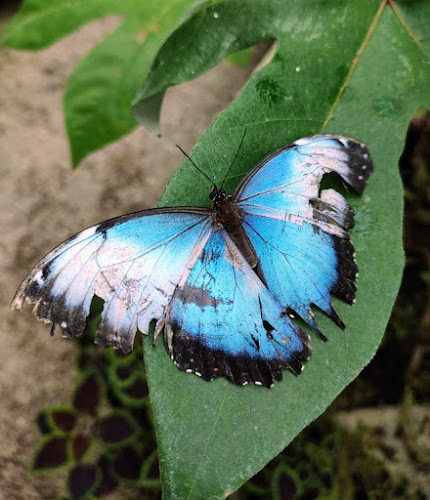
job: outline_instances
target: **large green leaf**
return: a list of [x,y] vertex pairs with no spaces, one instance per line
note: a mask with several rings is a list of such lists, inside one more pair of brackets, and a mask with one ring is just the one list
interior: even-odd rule
[[[145,338],[146,362],[157,433],[165,498],[220,499],[258,471],[328,406],[344,387],[354,379],[373,356],[381,340],[399,285],[403,268],[402,233],[402,188],[397,167],[409,119],[418,105],[430,105],[430,70],[426,45],[418,41],[430,22],[429,2],[400,3],[398,8],[385,1],[366,0],[303,2],[299,0],[255,0],[251,2],[229,0],[203,3],[168,39],[157,56],[134,109],[139,120],[156,128],[163,93],[167,87],[195,77],[231,53],[244,49],[261,39],[276,38],[278,44],[273,59],[252,77],[237,98],[209,127],[192,153],[194,161],[218,182],[222,179],[236,151],[245,127],[248,131],[241,153],[227,183],[227,191],[231,191],[243,175],[259,160],[279,146],[300,137],[322,132],[349,135],[367,142],[375,164],[375,170],[363,195],[345,194],[356,211],[356,225],[351,233],[360,270],[356,305],[351,307],[337,300],[335,306],[348,327],[343,332],[321,313],[317,320],[329,340],[326,344],[313,336],[313,354],[299,378],[288,373],[271,391],[257,386],[237,387],[223,379],[208,384],[195,376],[178,371],[162,348],[151,348],[151,338]],[[186,160],[172,177],[161,200],[162,205],[208,204],[209,183]]]
[[125,19],[119,28],[91,51],[77,66],[69,78],[64,97],[65,118],[71,149],[73,166],[77,166],[85,156],[128,133],[137,125],[130,113],[130,106],[160,45],[190,5],[193,0],[147,0],[143,1],[127,0],[118,1],[114,0],[25,0],[21,9],[9,24],[1,42],[9,47],[34,50],[46,47],[90,20],[112,14],[121,14]]

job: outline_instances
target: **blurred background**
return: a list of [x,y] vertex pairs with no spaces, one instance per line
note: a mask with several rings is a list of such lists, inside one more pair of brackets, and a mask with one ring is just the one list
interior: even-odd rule
[[[65,83],[74,66],[87,52],[120,24],[121,19],[113,16],[90,23],[46,50],[38,52],[22,52],[0,47],[0,229],[2,236],[0,240],[0,308],[1,347],[0,352],[0,499],[55,499],[64,488],[64,480],[50,475],[37,478],[31,476],[28,470],[34,448],[39,439],[39,433],[34,421],[38,411],[47,405],[67,401],[76,373],[76,345],[57,336],[50,338],[48,327],[36,321],[29,306],[21,313],[9,311],[9,306],[16,289],[28,270],[49,250],[71,235],[97,222],[126,213],[155,206],[169,177],[184,158],[174,144],[179,144],[188,152],[218,113],[231,102],[252,69],[252,65],[242,70],[225,62],[195,81],[176,87],[167,93],[161,118],[163,138],[158,138],[140,127],[130,135],[85,159],[76,171],[72,170],[62,108],[62,99]],[[1,1],[0,6],[0,35],[21,2]]]
[[[14,293],[27,271],[52,247],[83,228],[114,216],[155,206],[169,177],[183,159],[175,144],[189,151],[215,116],[233,100],[255,66],[258,55],[243,69],[224,62],[198,79],[169,90],[162,109],[161,122],[163,137],[157,138],[140,127],[131,134],[85,159],[76,171],[72,171],[62,108],[62,97],[65,83],[74,66],[91,48],[119,25],[120,18],[113,16],[88,24],[46,50],[38,52],[23,52],[0,47],[0,276],[1,338],[0,359],[0,499],[52,499],[64,493],[64,472],[35,477],[29,473],[29,465],[40,436],[35,420],[37,413],[48,405],[66,403],[78,372],[76,346],[58,336],[50,337],[48,327],[35,321],[29,307],[20,314],[7,310]],[[301,433],[286,450],[238,492],[232,498],[376,498],[430,498],[430,311],[429,307],[430,221],[430,115],[423,110],[412,121],[400,167],[405,186],[405,247],[407,262],[402,287],[382,345],[373,361],[318,420]],[[0,35],[21,2],[3,1],[0,6]],[[128,483],[128,493],[143,498],[159,498],[158,487],[136,490]],[[119,489],[108,498],[127,498]]]

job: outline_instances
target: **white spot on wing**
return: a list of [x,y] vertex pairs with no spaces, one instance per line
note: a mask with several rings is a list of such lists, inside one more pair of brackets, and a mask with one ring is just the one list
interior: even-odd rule
[[44,283],[43,273],[42,270],[39,270],[34,276],[33,280],[39,285],[42,286]]
[[83,231],[79,234],[79,240],[82,240],[88,238],[96,233],[96,231],[100,225],[101,224],[94,226],[87,229]]
[[304,145],[308,144],[308,139],[304,138],[300,138],[302,139],[299,139],[295,141],[295,145],[301,146]]

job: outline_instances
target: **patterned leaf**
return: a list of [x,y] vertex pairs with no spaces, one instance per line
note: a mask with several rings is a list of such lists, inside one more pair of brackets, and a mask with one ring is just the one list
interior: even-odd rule
[[82,413],[93,413],[97,410],[104,392],[104,384],[100,377],[94,371],[90,371],[83,374],[78,381],[77,385],[72,398],[72,401],[74,409]]
[[67,436],[49,436],[43,440],[36,449],[31,468],[32,472],[38,473],[49,472],[51,469],[61,467],[67,464],[68,462],[67,444],[68,440]]
[[111,445],[121,445],[131,440],[138,431],[138,427],[136,423],[130,415],[123,411],[118,410],[113,412],[109,415],[99,419],[95,424],[93,429],[94,435],[98,437],[103,443]]
[[86,498],[95,491],[100,481],[101,474],[95,466],[91,464],[79,464],[70,469],[68,477],[67,485],[70,496],[72,500],[78,500]]

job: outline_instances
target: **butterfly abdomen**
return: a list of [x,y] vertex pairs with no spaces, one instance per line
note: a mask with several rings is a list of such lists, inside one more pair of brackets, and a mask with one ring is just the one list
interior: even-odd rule
[[258,262],[256,253],[243,227],[242,220],[239,208],[235,202],[227,198],[224,198],[216,203],[214,207],[216,218],[216,222],[225,229],[248,263],[252,268],[256,267]]

